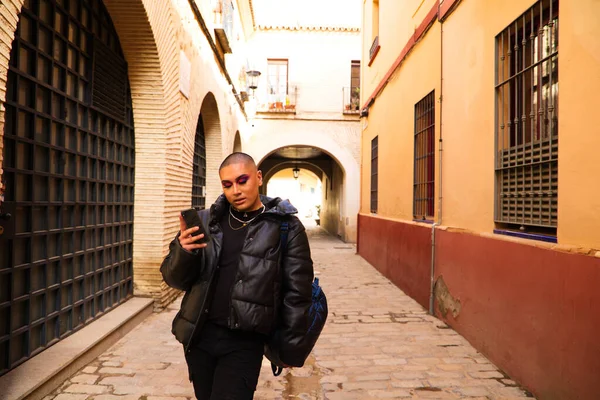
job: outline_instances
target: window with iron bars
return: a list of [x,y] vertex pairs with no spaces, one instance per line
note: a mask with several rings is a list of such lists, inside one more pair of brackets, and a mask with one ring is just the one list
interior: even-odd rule
[[435,169],[435,99],[433,91],[415,105],[414,140],[414,168],[413,213],[414,218],[423,220],[432,219],[434,215]]
[[496,112],[495,165],[496,182],[495,195],[495,221],[498,227],[536,233],[556,235],[558,204],[558,6],[558,0],[540,0],[496,37]]
[[192,207],[198,210],[206,209],[206,195],[205,191],[206,185],[206,155],[205,136],[203,124],[203,118],[201,114],[198,120],[195,138],[195,142],[193,164],[192,200]]
[[371,186],[370,209],[372,213],[377,213],[378,205],[378,136],[372,139],[371,146]]

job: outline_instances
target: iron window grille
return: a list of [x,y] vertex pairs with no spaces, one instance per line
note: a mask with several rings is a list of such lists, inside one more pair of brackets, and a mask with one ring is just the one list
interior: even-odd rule
[[420,219],[424,220],[433,218],[434,214],[435,172],[435,101],[434,90],[415,105],[414,124],[414,174],[413,197],[413,215],[415,219]]
[[495,221],[500,227],[556,235],[558,204],[558,5],[558,0],[540,0],[496,37],[496,112],[495,165],[496,182],[495,193]]
[[375,37],[369,50],[369,66],[372,63],[380,48],[379,41],[379,36],[375,36]]
[[13,215],[10,226],[0,238],[0,376],[92,321],[132,296],[133,286],[134,136],[133,118],[126,66],[117,36],[109,15],[101,1],[81,0],[59,1],[25,1],[19,20],[11,51],[7,85],[4,143],[4,177],[6,181],[6,201],[2,207]]
[[371,175],[370,208],[371,213],[377,213],[378,207],[378,135],[371,141]]
[[206,209],[206,157],[205,136],[202,117],[201,114],[198,120],[195,138],[195,143],[193,163],[192,201],[192,207],[198,210]]

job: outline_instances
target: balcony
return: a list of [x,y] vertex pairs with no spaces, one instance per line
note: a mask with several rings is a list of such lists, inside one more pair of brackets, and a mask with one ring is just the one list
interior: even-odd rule
[[257,112],[262,113],[294,114],[296,114],[297,94],[297,87],[289,87],[289,94],[272,94],[266,95],[266,98],[260,102],[257,108]]
[[344,104],[343,113],[346,114],[360,114],[360,87],[345,87],[342,89],[343,97],[343,106]]
[[232,0],[219,0],[216,5],[214,11],[214,30],[216,39],[225,53],[232,53],[231,44],[233,37],[233,20],[234,12]]

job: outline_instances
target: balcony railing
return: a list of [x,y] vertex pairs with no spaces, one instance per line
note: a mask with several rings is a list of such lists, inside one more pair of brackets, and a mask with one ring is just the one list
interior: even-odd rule
[[376,36],[373,42],[369,52],[369,65],[368,63],[369,67],[378,53],[380,48],[379,41],[379,36]]
[[344,107],[343,109],[343,113],[348,114],[356,114],[360,113],[360,87],[345,87],[342,89],[343,97],[343,103]]
[[297,95],[297,87],[289,87],[288,94],[268,94],[265,99],[260,99],[260,102],[257,108],[257,112],[268,113],[296,113]]
[[214,11],[214,24],[215,36],[225,53],[232,53],[231,44],[233,37],[233,20],[234,12],[232,0],[219,0]]

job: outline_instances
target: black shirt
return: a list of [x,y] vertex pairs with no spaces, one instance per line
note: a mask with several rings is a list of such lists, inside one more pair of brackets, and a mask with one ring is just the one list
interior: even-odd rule
[[[216,277],[216,283],[212,302],[210,306],[208,320],[215,324],[228,327],[228,323],[231,295],[231,291],[236,279],[238,265],[241,251],[243,247],[247,231],[247,227],[230,215],[229,209],[223,216],[219,222],[223,232],[223,239],[221,252]],[[252,219],[264,211],[262,207],[258,210],[246,213],[231,210],[234,216],[242,220],[247,221]]]

